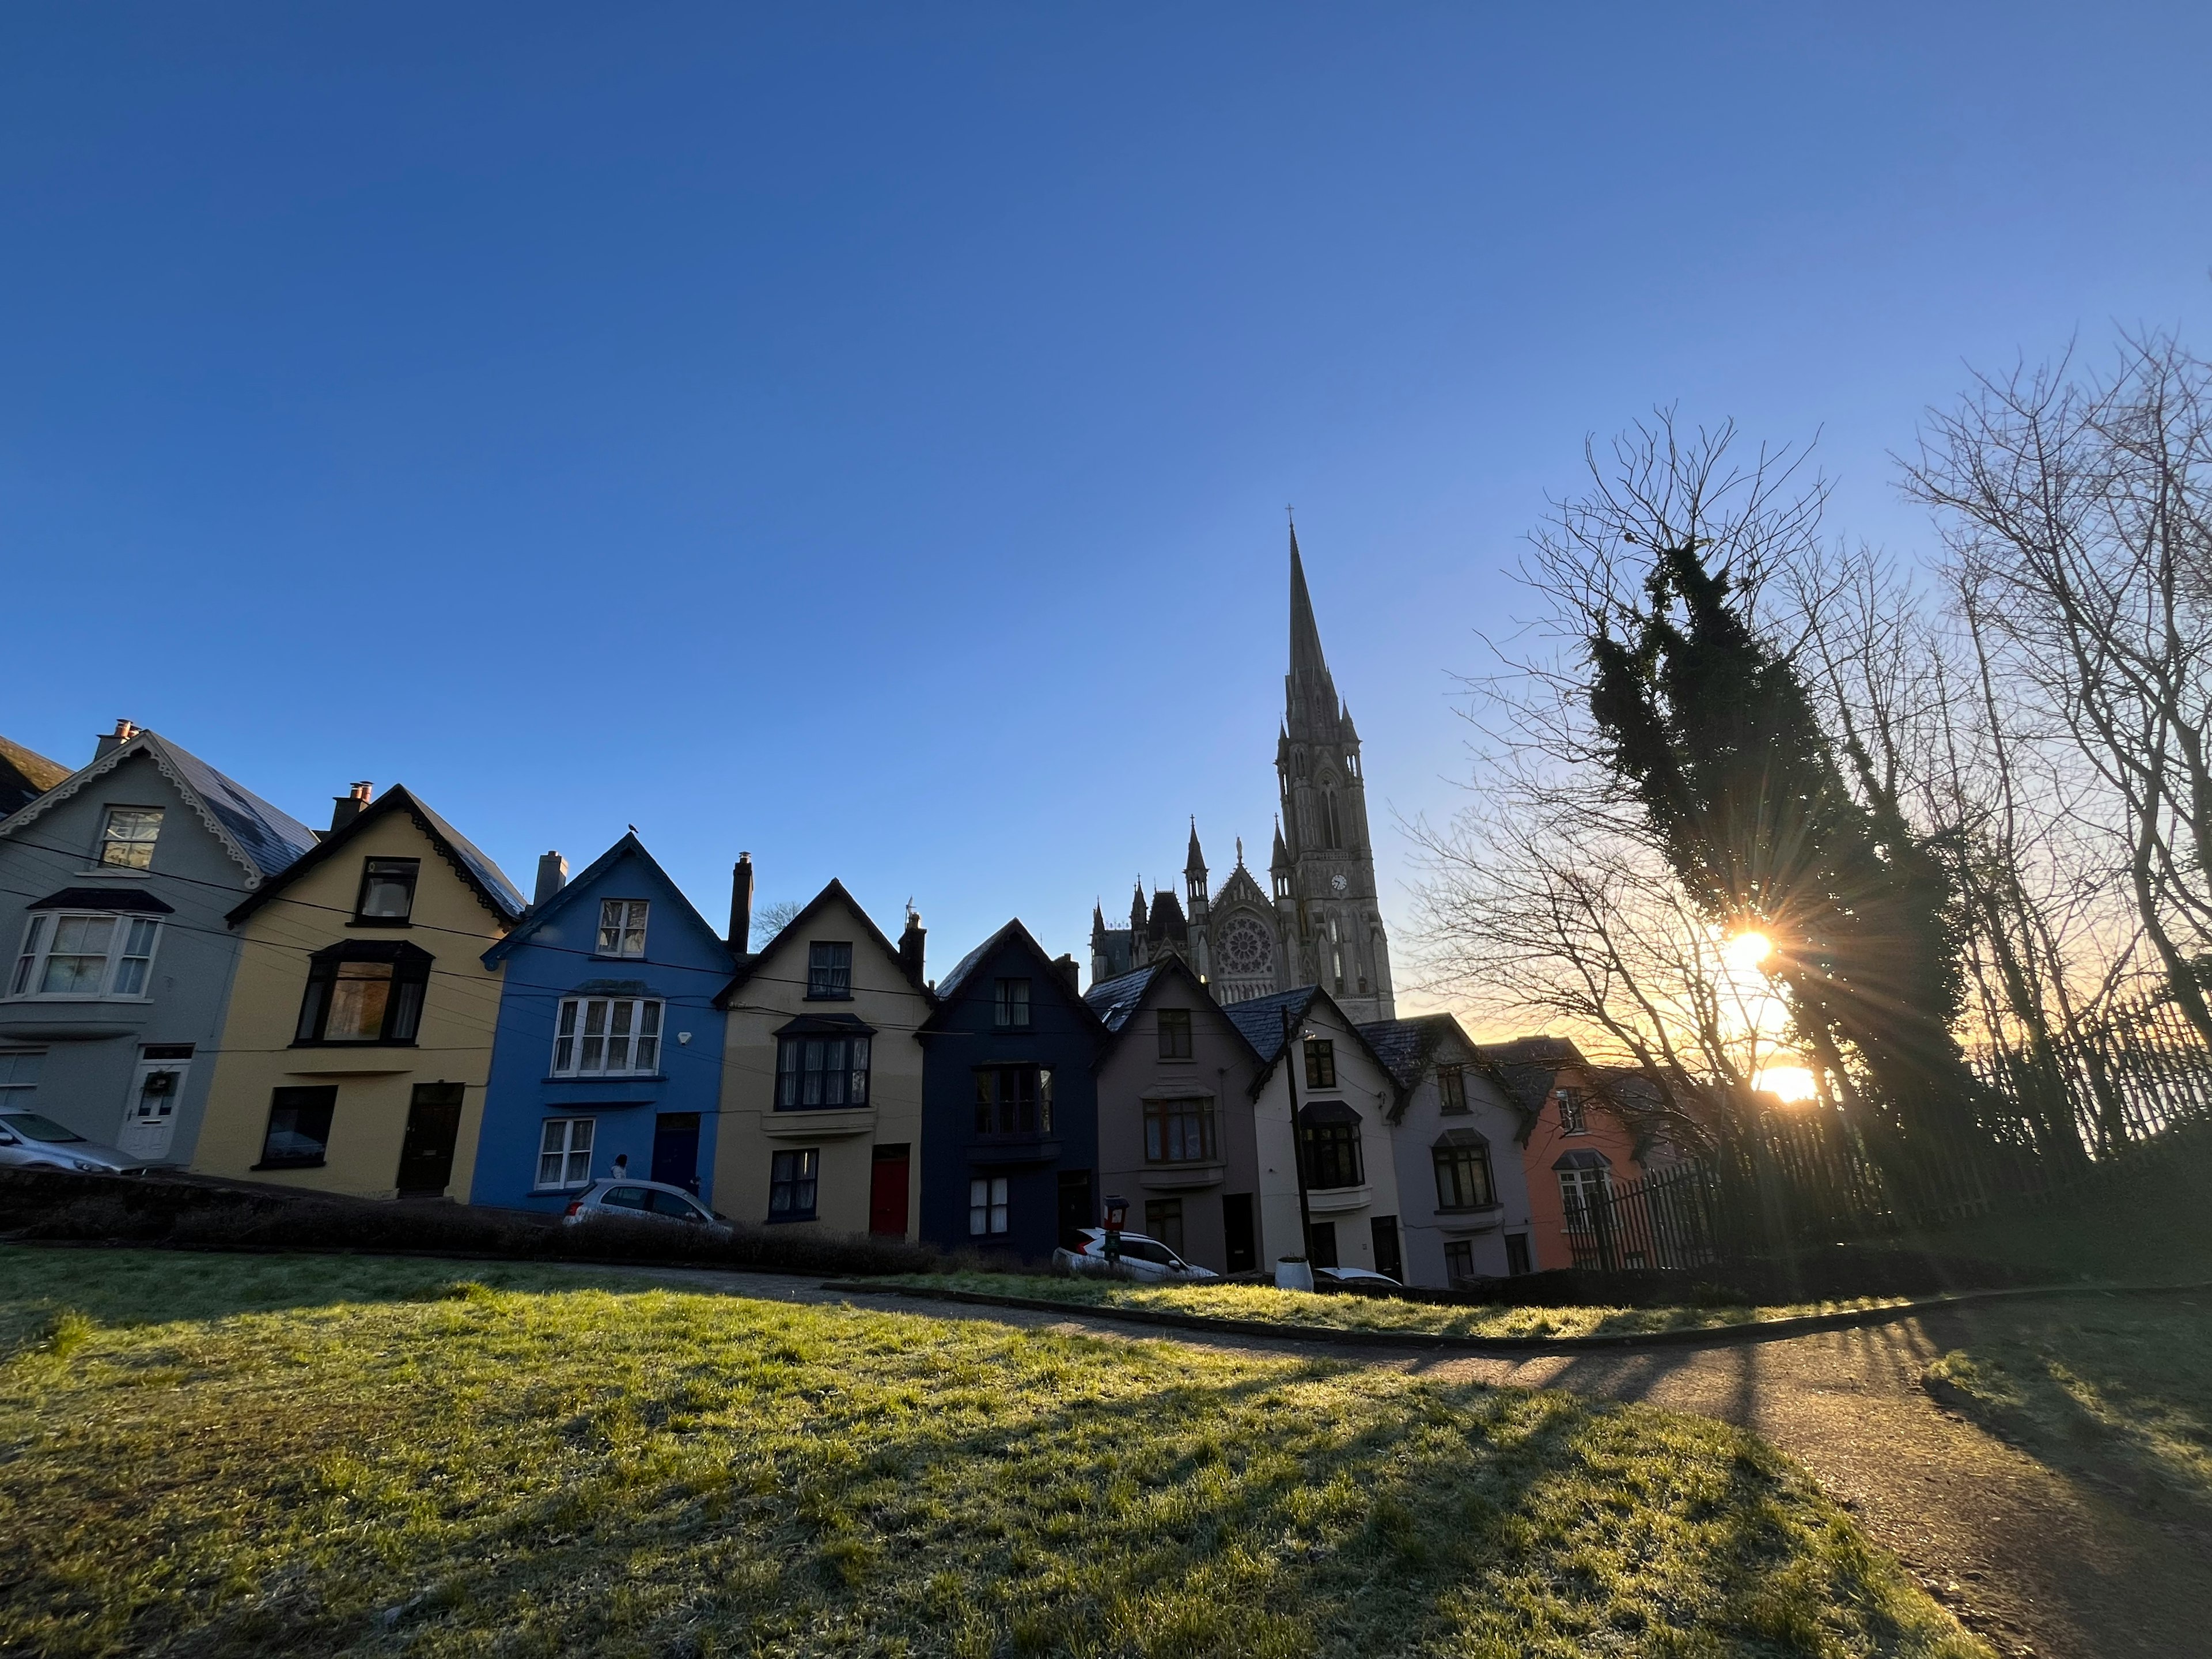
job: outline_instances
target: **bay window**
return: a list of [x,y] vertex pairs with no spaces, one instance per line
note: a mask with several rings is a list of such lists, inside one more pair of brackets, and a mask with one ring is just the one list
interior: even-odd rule
[[1050,1069],[1033,1065],[1003,1065],[975,1068],[975,1132],[983,1135],[1048,1134],[1052,1132],[1052,1074]]
[[1207,1098],[1151,1099],[1143,1103],[1146,1155],[1148,1164],[1201,1163],[1212,1161],[1217,1155],[1212,1103]]
[[830,1026],[827,1022],[796,1021],[778,1034],[778,1068],[775,1109],[780,1111],[865,1106],[868,1104],[872,1034],[865,1026]]
[[563,999],[559,1007],[551,1074],[556,1077],[651,1074],[658,1070],[664,1004],[657,1000],[631,997],[580,996]]
[[1467,1129],[1448,1132],[1432,1146],[1432,1161],[1438,1209],[1447,1211],[1463,1211],[1488,1207],[1496,1202],[1487,1145],[1479,1134]]
[[143,998],[161,925],[155,918],[143,915],[33,910],[9,985],[9,996],[95,998]]
[[418,947],[401,942],[349,941],[313,953],[293,1046],[357,1044],[410,1045],[415,1042],[434,957]]
[[1356,1187],[1364,1182],[1358,1115],[1347,1106],[1338,1102],[1323,1102],[1307,1107],[1300,1114],[1300,1142],[1306,1162],[1308,1187],[1316,1189]]

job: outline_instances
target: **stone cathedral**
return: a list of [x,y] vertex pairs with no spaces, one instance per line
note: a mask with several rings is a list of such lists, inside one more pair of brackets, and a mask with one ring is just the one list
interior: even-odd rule
[[1355,1024],[1395,1018],[1387,941],[1379,907],[1358,736],[1325,661],[1293,528],[1290,545],[1290,645],[1285,708],[1276,757],[1279,805],[1266,890],[1247,869],[1240,836],[1234,868],[1217,890],[1212,889],[1194,820],[1190,830],[1182,899],[1170,888],[1158,888],[1148,899],[1139,881],[1125,928],[1109,928],[1101,907],[1094,908],[1091,973],[1094,985],[1132,971],[1171,950],[1181,954],[1224,1005],[1315,983],[1328,990]]

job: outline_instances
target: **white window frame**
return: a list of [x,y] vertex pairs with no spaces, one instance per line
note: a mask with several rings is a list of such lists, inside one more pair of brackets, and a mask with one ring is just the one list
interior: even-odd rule
[[[556,1009],[556,1030],[550,1075],[556,1078],[644,1076],[658,1075],[664,1029],[665,1004],[661,998],[579,994],[562,999]],[[625,1065],[607,1065],[619,1042]],[[596,1065],[587,1063],[592,1043],[599,1042]],[[592,1030],[596,1010],[599,1029]]]
[[1595,1218],[1600,1207],[1610,1199],[1612,1189],[1610,1169],[1601,1166],[1570,1168],[1555,1171],[1561,1192],[1564,1227],[1570,1231],[1592,1230],[1596,1224]]
[[32,1109],[46,1053],[44,1048],[0,1048],[0,1111]]
[[[550,1118],[544,1121],[538,1154],[537,1174],[533,1191],[568,1191],[592,1184],[591,1169],[594,1148],[596,1119],[589,1116]],[[548,1181],[548,1159],[554,1160],[550,1172],[556,1178]]]
[[[84,1001],[100,1000],[150,1001],[151,970],[162,929],[159,919],[129,911],[56,910],[32,912],[7,982],[7,1000]],[[49,991],[40,988],[66,924],[84,921],[105,921],[115,924],[116,931],[109,935],[97,983],[91,990]],[[94,953],[78,951],[61,954],[81,958]]]
[[[98,840],[93,853],[92,866],[96,870],[148,873],[163,824],[167,810],[161,806],[118,804],[104,805]],[[146,814],[153,817],[153,834],[143,838],[114,836],[112,832],[118,814]],[[125,859],[110,859],[111,850],[127,849]],[[138,849],[143,849],[143,862],[137,861]]]
[[600,917],[593,955],[603,957],[637,959],[645,957],[650,902],[644,900],[610,898],[600,901]]
[[1002,1237],[1010,1231],[1009,1180],[1005,1176],[972,1177],[970,1183],[969,1226],[970,1237]]

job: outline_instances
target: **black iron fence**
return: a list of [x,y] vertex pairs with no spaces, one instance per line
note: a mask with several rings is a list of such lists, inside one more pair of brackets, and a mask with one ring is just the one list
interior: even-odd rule
[[1567,1196],[1565,1233],[1576,1267],[1603,1272],[1710,1267],[2106,1193],[2185,1167],[2212,1171],[2212,1051],[2167,1000],[2152,996],[2122,1007],[2087,1034],[2036,1048],[1993,1047],[1972,1057],[1987,1094],[1972,1123],[1873,1146],[1840,1111],[1810,1106],[1781,1114],[1770,1109],[1720,1135],[1710,1156],[1652,1171],[1635,1184],[1585,1186]]

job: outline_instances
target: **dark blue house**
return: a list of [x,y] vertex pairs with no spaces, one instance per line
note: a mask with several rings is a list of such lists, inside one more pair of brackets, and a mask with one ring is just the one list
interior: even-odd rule
[[1018,921],[1013,921],[962,960],[936,988],[939,1006],[919,1031],[924,1051],[924,1093],[919,1234],[925,1241],[1039,1260],[1099,1218],[1096,1062],[1109,1033],[1078,993],[1073,959],[1051,960]]
[[565,886],[557,854],[542,861],[536,901],[520,922],[482,958],[501,974],[500,1009],[471,1202],[513,1208],[557,1208],[592,1179],[621,1172],[689,1188],[709,1201],[726,1019],[712,1005],[734,968],[731,950],[630,833]]

